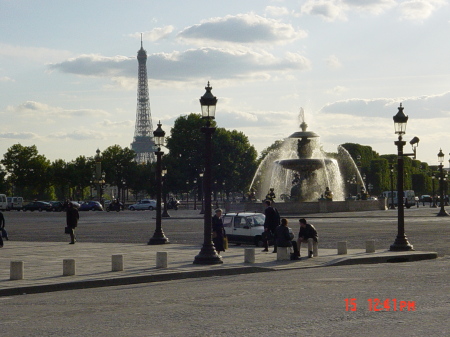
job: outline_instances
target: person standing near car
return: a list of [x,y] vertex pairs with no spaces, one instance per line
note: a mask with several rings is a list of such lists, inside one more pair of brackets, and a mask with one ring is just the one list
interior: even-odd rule
[[[264,212],[265,216],[264,227],[263,240],[264,244],[264,248],[263,252],[268,252],[269,240],[275,237],[275,231],[277,227],[280,223],[280,216],[278,212],[275,208],[271,206],[271,200],[265,200],[264,203],[265,207],[266,207]],[[274,242],[274,249],[272,253],[276,253],[277,249],[276,242]]]
[[222,210],[218,208],[218,209],[215,210],[215,214],[212,218],[212,237],[213,243],[218,254],[220,254],[221,251],[225,252],[224,241],[226,234],[223,223],[222,214]]
[[70,244],[75,244],[76,240],[75,233],[75,229],[77,225],[79,218],[79,213],[78,211],[70,201],[69,201],[67,206],[66,219],[66,224],[68,228],[69,226],[70,232],[70,236],[71,240]]

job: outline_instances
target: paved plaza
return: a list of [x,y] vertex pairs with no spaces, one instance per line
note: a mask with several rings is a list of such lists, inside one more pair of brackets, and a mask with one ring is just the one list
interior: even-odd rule
[[[196,336],[259,336],[263,335],[290,336],[342,336],[346,335],[373,336],[421,336],[425,333],[434,336],[448,336],[449,292],[447,279],[449,274],[448,242],[450,218],[435,216],[438,210],[422,207],[406,210],[405,232],[416,250],[411,252],[391,252],[387,250],[396,237],[396,210],[352,213],[303,214],[288,217],[291,226],[297,231],[298,218],[305,217],[318,228],[320,240],[318,257],[296,261],[276,261],[276,254],[262,252],[261,247],[232,245],[222,256],[223,265],[193,265],[194,259],[201,249],[203,222],[197,210],[171,211],[171,218],[163,220],[163,228],[172,243],[159,246],[146,245],[154,230],[154,212],[127,212],[114,213],[82,212],[78,235],[79,241],[71,246],[63,233],[64,213],[39,213],[5,212],[7,228],[11,238],[0,250],[0,299],[4,308],[0,327],[4,336],[40,336],[44,335],[67,336],[171,336],[175,335]],[[10,261],[23,261],[23,280],[10,280]],[[75,276],[63,276],[63,260],[74,259],[76,266]],[[112,271],[112,255],[123,255],[123,271]],[[167,267],[157,268],[157,252],[167,252]],[[347,241],[349,251],[344,255],[337,255],[337,241]],[[244,263],[245,249],[255,249],[255,263]],[[365,253],[365,240],[375,240],[375,253]],[[374,302],[383,298],[383,304],[392,310],[374,310],[386,307]],[[66,319],[76,311],[73,322]],[[21,323],[31,321],[33,326]]]

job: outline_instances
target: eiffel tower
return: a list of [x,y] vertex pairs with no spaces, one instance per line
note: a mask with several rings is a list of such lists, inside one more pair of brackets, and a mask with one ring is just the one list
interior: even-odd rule
[[147,55],[146,50],[143,49],[142,34],[141,35],[141,47],[137,54],[138,64],[139,62],[138,75],[138,86],[137,99],[136,120],[134,138],[133,142],[131,144],[131,149],[135,151],[136,154],[135,161],[139,163],[155,162],[155,145],[153,137],[153,130],[150,107],[148,86],[146,62],[147,60]]

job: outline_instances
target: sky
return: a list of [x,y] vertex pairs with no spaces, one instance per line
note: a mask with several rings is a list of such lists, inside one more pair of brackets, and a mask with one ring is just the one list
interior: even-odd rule
[[242,1],[109,0],[69,1],[47,0],[0,0],[0,159],[13,144],[35,145],[40,153],[52,161],[59,159],[70,161],[81,155],[90,157],[114,144],[129,148],[133,140],[136,116],[138,71],[137,53],[141,45],[141,33],[148,58],[147,63],[150,103],[153,127],[160,121],[168,136],[177,117],[201,112],[199,101],[209,80],[217,99],[216,122],[219,127],[243,132],[258,152],[299,130],[299,111],[303,107],[308,130],[320,134],[320,141],[326,151],[336,152],[338,144],[355,143],[371,146],[379,155],[396,153],[393,117],[401,102],[409,118],[404,140],[408,141],[415,136],[420,138],[416,159],[436,165],[439,148],[450,160],[450,4],[448,0],[248,0]]

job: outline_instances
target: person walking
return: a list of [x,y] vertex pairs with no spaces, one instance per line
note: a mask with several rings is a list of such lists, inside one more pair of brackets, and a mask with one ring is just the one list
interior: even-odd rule
[[[265,209],[264,214],[265,214],[264,231],[263,236],[264,248],[263,252],[268,252],[269,241],[275,237],[275,231],[278,225],[280,225],[280,216],[278,212],[275,208],[271,206],[271,200],[264,200]],[[274,249],[272,253],[276,253],[277,249],[276,240],[274,243]]]
[[318,238],[318,234],[316,230],[313,225],[307,223],[306,219],[303,218],[299,220],[300,225],[300,229],[297,242],[299,251],[300,253],[301,243],[307,243],[308,247],[308,257],[310,258],[317,255]]
[[79,213],[78,211],[70,201],[69,201],[67,205],[66,218],[66,224],[70,231],[69,233],[70,235],[71,240],[70,244],[75,244],[76,240],[75,231],[79,218]]
[[215,214],[212,218],[212,237],[213,243],[218,254],[220,254],[221,251],[225,252],[224,241],[226,234],[223,223],[222,214],[222,209],[217,209],[215,210]]

